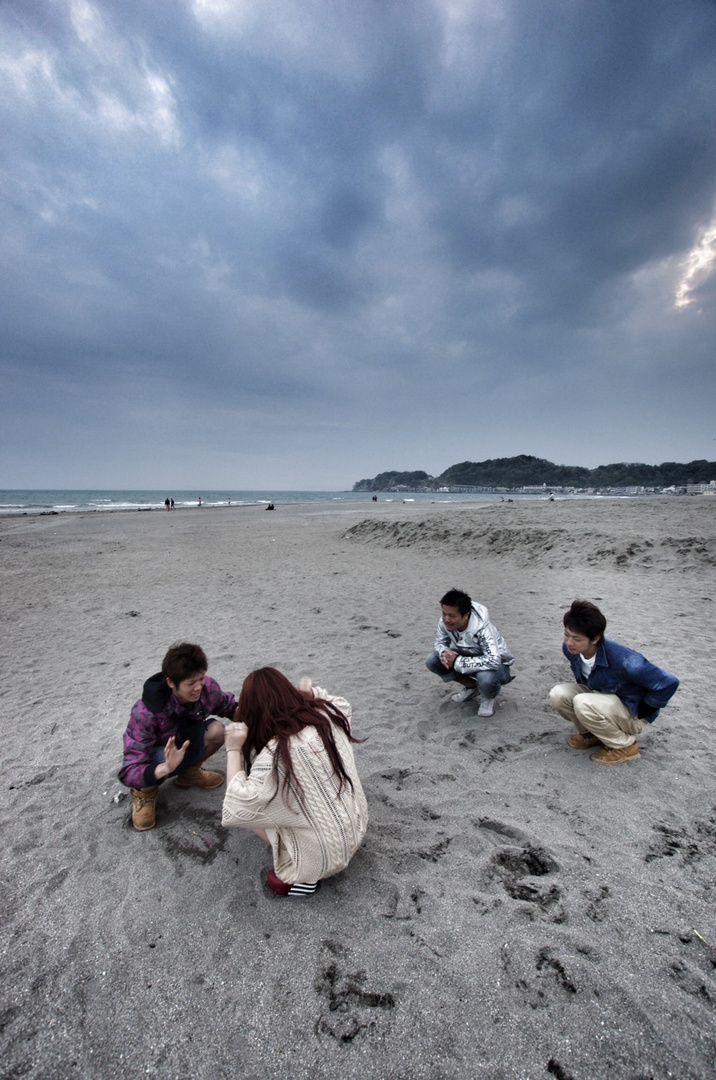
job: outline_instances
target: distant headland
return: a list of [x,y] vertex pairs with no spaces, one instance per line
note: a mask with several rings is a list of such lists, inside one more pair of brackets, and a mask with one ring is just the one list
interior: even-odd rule
[[352,491],[472,492],[533,491],[539,490],[607,493],[611,492],[696,494],[710,490],[716,492],[716,462],[696,460],[686,464],[667,462],[654,466],[640,463],[619,463],[600,466],[594,469],[577,466],[559,465],[530,455],[521,455],[509,458],[490,459],[480,462],[465,461],[451,466],[436,478],[423,471],[394,471],[382,472],[372,479],[363,479],[354,484]]

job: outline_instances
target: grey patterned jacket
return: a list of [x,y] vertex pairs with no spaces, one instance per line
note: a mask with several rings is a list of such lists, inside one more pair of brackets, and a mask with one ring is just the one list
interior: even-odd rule
[[472,611],[466,629],[461,632],[449,631],[441,618],[438,625],[434,648],[440,656],[447,648],[459,654],[453,668],[460,674],[471,674],[476,671],[493,670],[499,669],[503,664],[508,667],[513,663],[514,657],[501,634],[489,619],[489,611],[484,605],[472,602]]

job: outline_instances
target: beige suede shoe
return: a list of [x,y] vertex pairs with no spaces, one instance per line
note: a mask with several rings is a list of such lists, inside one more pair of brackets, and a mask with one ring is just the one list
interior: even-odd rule
[[586,749],[602,745],[600,740],[593,734],[588,732],[584,733],[577,733],[568,738],[567,742],[570,747],[576,749]]
[[158,787],[144,791],[132,788],[132,824],[137,831],[146,831],[155,827],[156,821],[156,804],[158,793]]
[[204,789],[212,789],[221,786],[224,782],[225,778],[223,774],[218,772],[203,769],[197,765],[187,769],[176,777],[175,786],[181,788],[187,788],[195,786]]
[[590,755],[591,759],[596,762],[607,765],[616,764],[626,761],[635,760],[640,757],[640,752],[638,744],[634,743],[625,747],[617,748],[613,748],[603,747]]

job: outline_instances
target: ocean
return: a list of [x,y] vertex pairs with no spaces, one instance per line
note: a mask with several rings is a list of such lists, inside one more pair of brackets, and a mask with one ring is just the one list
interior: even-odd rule
[[[242,491],[187,490],[183,491],[154,490],[0,490],[0,515],[39,514],[78,512],[99,512],[137,510],[163,510],[166,498],[174,499],[176,509],[197,508],[200,498],[204,507],[251,506],[268,504],[329,503],[359,503],[372,501],[372,493],[347,491],[280,491],[276,490]],[[376,493],[379,502],[403,502],[455,504],[459,503],[499,501],[507,496],[482,493]],[[515,502],[549,498],[549,492],[542,494],[509,494]],[[555,499],[580,497],[558,494]]]

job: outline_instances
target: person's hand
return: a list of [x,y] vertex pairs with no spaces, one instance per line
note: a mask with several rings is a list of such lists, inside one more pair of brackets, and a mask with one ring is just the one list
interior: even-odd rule
[[453,667],[458,654],[451,650],[444,650],[440,657],[441,664],[448,670],[451,670]]
[[170,774],[174,772],[181,764],[189,747],[189,740],[186,740],[181,747],[177,747],[175,736],[170,736],[164,748],[166,765]]
[[313,686],[311,677],[307,676],[303,676],[300,680],[298,684],[298,689],[303,692],[308,694],[312,692],[312,686]]
[[225,740],[224,745],[226,750],[242,750],[248,734],[248,729],[246,724],[242,722],[233,722],[225,728]]

